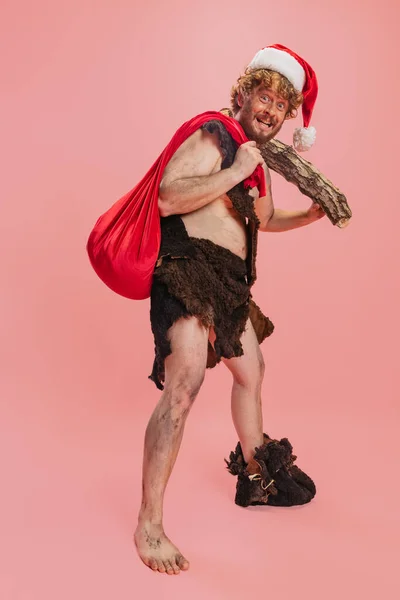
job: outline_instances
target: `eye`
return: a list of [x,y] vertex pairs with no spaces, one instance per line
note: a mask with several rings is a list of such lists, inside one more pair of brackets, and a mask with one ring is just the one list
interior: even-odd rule
[[267,103],[271,102],[270,98],[266,95],[262,95],[261,97],[260,95],[260,99],[264,102]]
[[278,103],[278,110],[283,111],[281,110],[285,110],[285,104],[283,103]]

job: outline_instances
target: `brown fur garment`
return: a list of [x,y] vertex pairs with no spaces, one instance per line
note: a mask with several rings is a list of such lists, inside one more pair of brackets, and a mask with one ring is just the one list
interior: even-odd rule
[[308,503],[313,499],[316,493],[315,485],[311,478],[297,466],[293,464],[297,457],[293,453],[293,448],[288,439],[274,440],[264,433],[264,444],[257,449],[254,457],[260,466],[261,476],[260,480],[251,481],[248,476],[247,467],[242,451],[240,443],[237,444],[235,451],[230,453],[229,461],[225,460],[230,473],[238,476],[236,490],[235,503],[240,506],[245,507],[252,505],[290,506]]
[[[256,279],[256,259],[259,222],[254,209],[254,201],[241,183],[228,192],[234,208],[247,224],[248,257],[245,261],[228,250],[205,239],[190,238],[179,215],[161,218],[161,247],[152,285],[150,318],[155,342],[155,359],[150,377],[159,389],[163,389],[164,373],[164,360],[171,352],[168,330],[180,317],[196,316],[205,327],[213,326],[216,334],[214,349],[209,342],[207,368],[213,367],[222,359],[243,355],[240,339],[249,317],[260,343],[273,332],[274,326],[251,298],[250,289]],[[219,136],[220,145],[224,156],[222,168],[229,168],[234,161],[237,145],[221,122],[216,119],[202,125],[204,129]]]
[[159,389],[163,389],[164,373],[164,359],[172,352],[167,331],[181,317],[196,316],[207,329],[213,325],[216,337],[213,348],[209,343],[207,367],[212,368],[223,358],[230,358],[243,355],[243,351],[240,339],[244,331],[247,320],[251,318],[260,344],[273,330],[273,326],[251,299],[250,288],[247,282],[247,269],[246,262],[232,252],[205,239],[189,238],[182,220],[179,216],[173,215],[162,220],[162,243],[159,262],[155,271],[151,295],[151,323],[155,341],[155,359],[151,378]]
[[[242,218],[247,220],[247,235],[248,253],[246,262],[248,270],[248,282],[251,287],[256,280],[256,261],[258,238],[258,232],[260,223],[254,209],[254,200],[245,188],[243,182],[230,189],[227,194],[234,208]],[[216,133],[219,138],[221,150],[224,156],[221,168],[228,168],[233,164],[237,150],[237,145],[223,124],[217,120],[213,120],[204,124],[202,128],[212,133]]]

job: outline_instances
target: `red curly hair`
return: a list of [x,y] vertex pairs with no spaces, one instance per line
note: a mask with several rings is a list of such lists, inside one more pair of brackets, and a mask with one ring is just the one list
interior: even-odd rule
[[231,88],[231,106],[234,116],[240,109],[238,102],[238,97],[239,93],[246,95],[250,94],[252,90],[261,85],[273,89],[283,98],[289,102],[289,107],[286,117],[287,119],[296,117],[298,109],[303,102],[303,97],[302,93],[297,91],[287,78],[277,72],[265,69],[252,69],[248,68],[243,75],[239,77],[236,84]]

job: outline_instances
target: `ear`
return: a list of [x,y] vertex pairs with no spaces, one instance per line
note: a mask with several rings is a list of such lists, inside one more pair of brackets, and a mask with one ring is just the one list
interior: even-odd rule
[[239,90],[238,92],[237,99],[237,103],[240,108],[242,108],[244,100],[244,97],[242,91]]
[[296,109],[295,108],[293,116],[290,111],[286,114],[285,119],[286,120],[288,120],[296,118],[298,114],[298,110]]

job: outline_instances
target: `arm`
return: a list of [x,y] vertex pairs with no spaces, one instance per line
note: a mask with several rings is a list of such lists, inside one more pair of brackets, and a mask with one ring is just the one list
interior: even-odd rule
[[271,217],[268,222],[266,228],[262,231],[277,232],[281,232],[299,228],[312,223],[320,219],[326,215],[318,204],[314,203],[308,210],[296,211],[288,211],[280,209],[275,209]]
[[211,134],[206,131],[199,129],[180,146],[168,164],[164,172],[159,191],[159,209],[162,217],[174,214],[183,214],[197,210],[221,196],[233,187],[243,179],[241,172],[233,166],[227,169],[215,171],[222,162],[222,155],[217,134]]
[[264,165],[267,187],[267,193],[265,197],[255,199],[255,210],[260,222],[260,231],[269,232],[281,232],[290,230],[305,226],[322,218],[325,214],[321,207],[314,202],[308,210],[294,211],[288,211],[280,209],[274,207],[272,196],[271,179],[270,173],[267,165]]
[[274,214],[275,210],[272,195],[272,190],[271,177],[270,172],[266,164],[264,162],[263,167],[265,174],[267,191],[266,196],[262,197],[258,197],[258,190],[254,189],[249,193],[253,196],[255,196],[254,207],[256,214],[260,222],[260,231],[268,231],[268,225],[270,221]]
[[281,232],[290,230],[304,226],[308,224],[305,210],[301,211],[287,211],[276,208],[263,231],[274,232]]
[[220,197],[253,173],[258,164],[264,163],[260,151],[256,146],[256,142],[250,141],[243,144],[238,148],[234,161],[231,167],[221,170],[222,156],[218,136],[200,129],[191,136],[179,147],[165,169],[160,186],[158,203],[161,216],[189,213],[199,209]]

